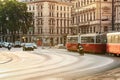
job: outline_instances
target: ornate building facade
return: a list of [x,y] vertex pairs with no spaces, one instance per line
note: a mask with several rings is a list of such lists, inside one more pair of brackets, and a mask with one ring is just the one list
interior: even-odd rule
[[111,0],[75,0],[74,2],[73,0],[72,15],[72,25],[71,29],[73,32],[71,33],[75,34],[79,33],[83,34],[88,33],[98,33],[107,32],[111,30],[111,26],[112,12],[112,6],[111,2],[112,4]]
[[[27,3],[28,11],[33,13],[34,15],[34,32],[32,36],[32,34],[28,34],[26,37],[27,42],[35,41],[40,40],[45,42],[43,43],[54,43],[51,45],[61,44],[65,44],[67,34],[76,34],[81,33],[79,34],[94,33],[99,33],[108,32],[112,31],[112,1],[113,0],[25,0],[23,1]],[[114,19],[115,31],[120,31],[120,0],[114,0]],[[72,2],[70,3],[69,1],[70,1]]]
[[71,24],[71,4],[68,2],[61,1],[49,0],[41,0],[37,1],[33,1],[27,2],[28,12],[32,12],[34,15],[34,36],[31,37],[32,36],[26,36],[26,37],[29,43],[31,41],[30,37],[31,38],[36,41],[36,40],[40,40],[47,45],[49,45],[51,42],[51,45],[61,44],[65,44],[66,40],[66,35],[70,33],[69,28]]
[[115,11],[115,31],[120,31],[120,0],[115,0],[115,8],[114,6],[115,10],[114,13]]

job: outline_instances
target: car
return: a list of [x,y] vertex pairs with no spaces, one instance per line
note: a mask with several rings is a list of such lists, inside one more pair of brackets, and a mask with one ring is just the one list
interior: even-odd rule
[[66,49],[66,48],[63,44],[59,44],[55,46],[55,48],[60,49]]
[[0,42],[0,48],[2,48],[2,42]]
[[25,44],[26,43],[21,43],[21,47],[23,47]]
[[3,42],[3,47],[7,48],[9,44],[8,42]]
[[15,41],[14,46],[15,47],[21,47],[21,42],[19,41]]
[[25,43],[23,47],[23,51],[29,50],[33,51],[34,49],[34,47],[32,43]]
[[34,47],[34,49],[37,49],[37,45],[34,43],[32,43]]

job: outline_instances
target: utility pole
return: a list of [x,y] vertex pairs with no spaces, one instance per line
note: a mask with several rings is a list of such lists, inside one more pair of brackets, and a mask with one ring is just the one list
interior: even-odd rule
[[112,31],[114,31],[114,19],[115,15],[114,17],[114,10],[115,12],[114,8],[115,10],[114,5],[114,0],[112,0]]
[[102,29],[101,24],[101,0],[99,0],[100,4],[100,9],[99,7],[100,11],[100,29],[99,33],[101,33],[101,27]]

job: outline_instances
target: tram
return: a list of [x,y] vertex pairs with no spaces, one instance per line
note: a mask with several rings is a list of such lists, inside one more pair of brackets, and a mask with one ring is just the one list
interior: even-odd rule
[[115,55],[120,56],[120,32],[116,32],[112,33],[107,33],[107,40],[106,49],[106,53],[107,53],[111,55]]
[[84,34],[80,36],[81,38],[81,42],[80,43],[83,47],[84,48],[84,52],[91,53],[105,53],[106,51],[106,35],[102,34],[98,34],[94,33],[96,34]]
[[68,36],[67,36],[66,49],[70,51],[77,51],[78,47],[78,44],[80,39],[80,35],[70,35]]
[[67,39],[66,48],[71,51],[77,51],[78,45],[79,44],[83,46],[84,50],[84,52],[91,53],[105,53],[111,55],[120,56],[120,32],[114,32],[114,33],[98,34],[94,33],[96,34],[87,34],[75,35],[67,36]]
[[84,52],[93,53],[105,53],[106,51],[106,35],[102,34],[98,34],[96,33],[94,34],[87,34],[75,35],[67,36],[67,40],[66,45],[67,50],[72,51],[77,51],[78,47],[78,44],[81,44],[83,46],[84,50]]

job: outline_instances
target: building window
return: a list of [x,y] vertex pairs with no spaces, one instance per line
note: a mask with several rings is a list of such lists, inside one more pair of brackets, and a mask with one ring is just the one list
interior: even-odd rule
[[108,31],[108,27],[106,26],[104,26],[104,32],[107,32]]
[[62,10],[62,5],[61,7],[61,12]]
[[35,9],[34,5],[33,7],[33,11]]
[[57,5],[57,10],[59,10],[59,7]]

